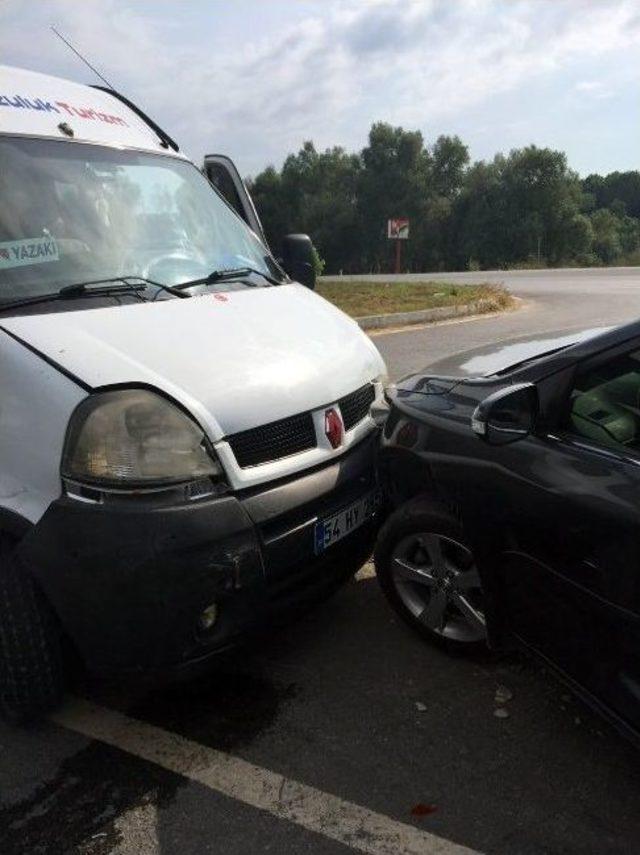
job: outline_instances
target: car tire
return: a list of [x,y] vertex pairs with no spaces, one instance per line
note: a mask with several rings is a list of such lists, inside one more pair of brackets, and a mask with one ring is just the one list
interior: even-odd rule
[[64,672],[60,633],[52,610],[27,571],[19,565],[12,555],[12,545],[0,536],[0,715],[13,724],[24,724],[36,720],[54,709],[61,702],[64,690]]
[[402,506],[390,515],[380,531],[375,549],[374,560],[378,581],[387,599],[402,619],[423,638],[442,647],[459,652],[471,652],[486,648],[486,634],[481,583],[470,546],[458,521],[443,508],[427,500],[414,500]]

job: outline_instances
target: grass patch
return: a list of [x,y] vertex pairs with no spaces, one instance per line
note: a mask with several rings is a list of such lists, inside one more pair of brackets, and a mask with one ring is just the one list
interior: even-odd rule
[[317,286],[317,292],[353,317],[423,310],[437,307],[465,305],[482,300],[482,312],[507,310],[513,305],[513,298],[505,288],[499,285],[483,283],[471,285],[462,285],[435,281],[423,282],[369,282],[322,279]]

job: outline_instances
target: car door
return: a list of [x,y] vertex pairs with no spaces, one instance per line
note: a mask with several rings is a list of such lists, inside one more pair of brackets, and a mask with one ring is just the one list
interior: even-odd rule
[[203,170],[208,178],[225,200],[261,239],[268,246],[261,222],[252,199],[233,161],[225,155],[215,154],[205,155]]
[[565,384],[551,419],[543,433],[503,449],[508,459],[502,461],[504,499],[509,504],[505,520],[509,541],[498,562],[508,628],[625,721],[640,729],[640,340],[635,341],[582,362],[564,378],[550,378],[540,385]]

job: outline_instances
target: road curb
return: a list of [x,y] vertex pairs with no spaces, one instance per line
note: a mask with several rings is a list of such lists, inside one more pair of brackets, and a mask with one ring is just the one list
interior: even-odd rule
[[415,325],[435,322],[472,315],[479,315],[490,312],[495,312],[495,307],[492,301],[482,299],[465,305],[445,306],[424,310],[377,315],[365,316],[354,319],[363,330],[372,330]]

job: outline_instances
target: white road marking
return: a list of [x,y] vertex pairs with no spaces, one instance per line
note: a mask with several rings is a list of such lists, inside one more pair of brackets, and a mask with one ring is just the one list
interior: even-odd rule
[[82,699],[73,699],[51,719],[63,727],[122,750],[207,787],[214,791],[345,845],[356,851],[376,855],[480,855],[475,851],[375,812],[236,757],[199,744],[183,737]]

